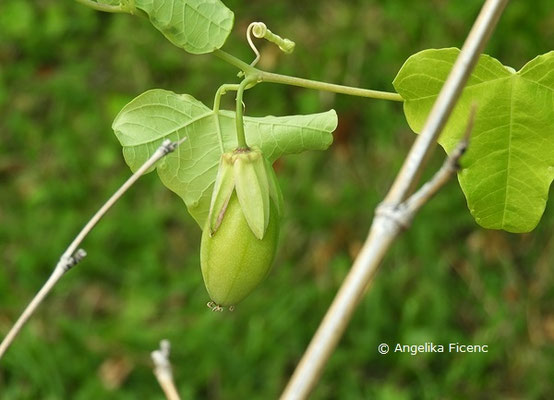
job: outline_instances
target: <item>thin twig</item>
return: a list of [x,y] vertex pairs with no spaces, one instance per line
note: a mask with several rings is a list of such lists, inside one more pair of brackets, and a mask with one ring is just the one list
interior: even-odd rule
[[167,399],[168,400],[180,400],[180,398],[173,379],[173,375],[170,360],[169,362],[170,348],[170,343],[167,339],[160,342],[160,349],[152,352],[151,356],[155,366],[154,373]]
[[464,134],[456,147],[445,161],[442,166],[432,179],[423,185],[417,192],[412,195],[404,202],[406,214],[412,216],[416,214],[422,206],[428,202],[438,191],[445,183],[449,181],[453,174],[458,171],[460,167],[459,162],[460,159],[467,149],[469,145],[470,137],[473,127],[477,108],[474,104],[470,111]]
[[392,205],[385,203],[381,203],[376,210],[376,215],[380,217],[385,217],[397,224],[400,228],[405,229],[409,228],[413,219],[417,213],[452,177],[460,168],[459,160],[468,148],[470,136],[473,128],[476,110],[476,106],[472,106],[464,134],[460,141],[451,153],[445,160],[441,167],[428,182],[422,185],[420,189],[399,205]]
[[176,143],[169,140],[165,140],[146,162],[118,189],[94,215],[82,229],[60,258],[52,273],[44,285],[25,309],[8,333],[0,345],[0,360],[24,325],[47,295],[60,279],[68,270],[79,262],[87,254],[81,249],[77,250],[78,247],[85,238],[99,221],[106,213],[137,180],[160,159],[174,150],[187,138],[185,137]]
[[396,205],[382,203],[376,210],[374,220],[368,237],[350,272],[347,276],[339,291],[283,394],[281,399],[303,399],[307,397],[311,389],[307,384],[309,379],[314,386],[326,361],[333,351],[344,331],[350,318],[365,290],[371,281],[387,251],[398,235],[409,227],[412,220],[421,207],[448,182],[459,167],[459,160],[467,148],[476,110],[472,109],[469,117],[465,134],[450,156],[445,161],[437,173],[415,193],[403,203]]
[[[355,309],[375,274],[380,263],[399,234],[405,226],[401,219],[387,212],[382,212],[382,207],[380,212],[376,213],[368,236],[361,250],[308,347],[280,399],[306,399],[317,382],[325,364],[332,353],[345,330]],[[384,202],[390,210],[401,209],[412,188],[417,184],[420,172],[426,160],[460,95],[467,80],[499,18],[508,0],[487,0],[473,26],[453,68],[439,94],[422,132],[416,140],[405,162]]]

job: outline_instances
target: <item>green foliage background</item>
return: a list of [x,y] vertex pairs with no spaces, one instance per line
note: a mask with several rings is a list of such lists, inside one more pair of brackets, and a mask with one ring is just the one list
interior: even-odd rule
[[[384,195],[413,140],[399,104],[265,84],[246,92],[247,115],[310,113],[335,108],[340,116],[334,144],[328,152],[284,157],[276,166],[287,206],[280,253],[270,278],[233,313],[209,313],[199,265],[200,231],[178,197],[165,189],[154,173],[143,178],[85,241],[89,256],[57,286],[0,363],[0,398],[5,399],[163,399],[151,371],[149,354],[163,337],[171,340],[176,380],[184,398],[213,399],[270,399],[278,396],[346,273],[367,232],[375,206]],[[65,246],[86,220],[129,174],[110,126],[121,106],[145,90],[158,87],[191,94],[209,105],[219,84],[236,81],[236,70],[210,55],[192,57],[170,44],[144,20],[125,15],[105,15],[72,2],[3,0],[0,4],[0,328],[2,336],[49,274]],[[459,186],[452,182],[423,210],[389,254],[316,389],[313,399],[508,398],[542,399],[554,393],[554,236],[554,214],[550,203],[537,230],[524,236],[480,229],[471,218]],[[406,58],[421,49],[460,46],[482,2],[478,1],[256,1],[248,4],[235,0],[224,3],[236,12],[235,28],[224,49],[246,60],[253,58],[243,36],[249,22],[262,19],[272,30],[298,42],[294,55],[288,57],[263,42],[261,68],[315,79],[386,90]],[[554,8],[549,0],[511,2],[486,52],[517,69],[535,56],[553,49]],[[376,347],[380,343],[488,343],[488,354],[377,354]],[[442,162],[442,150],[436,150],[429,173]],[[225,107],[233,108],[232,95],[224,99]]]

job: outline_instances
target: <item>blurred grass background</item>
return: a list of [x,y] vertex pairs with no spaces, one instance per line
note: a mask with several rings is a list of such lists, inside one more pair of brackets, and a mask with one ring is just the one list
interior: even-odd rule
[[[149,355],[163,337],[171,341],[175,377],[184,399],[272,399],[280,393],[350,266],[369,228],[373,209],[383,197],[414,138],[405,121],[400,104],[349,97],[268,84],[246,92],[247,114],[254,115],[320,112],[335,107],[340,122],[330,151],[283,158],[277,166],[287,208],[279,255],[270,278],[232,313],[209,313],[199,266],[200,232],[180,200],[152,174],[144,177],[84,242],[89,257],[63,279],[22,332],[0,364],[0,399],[163,399],[152,372]],[[236,70],[213,56],[191,56],[174,47],[144,20],[125,15],[102,14],[73,2],[2,0],[0,7],[0,333],[2,337],[49,274],[62,251],[92,213],[130,175],[110,126],[115,115],[126,102],[149,88],[163,88],[190,94],[210,105],[217,86],[236,81]],[[472,220],[458,185],[452,182],[425,208],[391,251],[312,395],[314,399],[496,399],[546,399],[554,393],[554,214],[551,201],[537,230],[522,236],[480,229]],[[461,46],[482,1],[278,1],[225,1],[236,14],[235,28],[224,49],[248,61],[253,58],[243,35],[249,22],[262,19],[273,31],[297,41],[296,53],[287,57],[269,44],[261,43],[261,68],[326,81],[391,91],[393,77],[408,56],[422,49]],[[550,0],[511,2],[486,52],[517,69],[537,55],[550,51],[554,42],[554,8]],[[379,354],[375,349],[380,342],[397,343],[452,342],[489,344],[488,354]],[[428,175],[443,161],[441,149],[432,158]],[[223,102],[232,108],[232,95]]]

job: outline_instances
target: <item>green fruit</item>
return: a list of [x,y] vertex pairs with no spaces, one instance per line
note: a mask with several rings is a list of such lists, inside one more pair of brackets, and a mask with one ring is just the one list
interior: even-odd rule
[[274,202],[270,201],[269,221],[265,234],[261,240],[254,235],[245,217],[235,192],[233,192],[226,207],[222,221],[216,232],[212,234],[209,228],[209,220],[203,232],[201,244],[201,269],[206,288],[211,298],[216,305],[225,307],[235,305],[248,296],[269,273],[276,251],[279,232],[279,218]]

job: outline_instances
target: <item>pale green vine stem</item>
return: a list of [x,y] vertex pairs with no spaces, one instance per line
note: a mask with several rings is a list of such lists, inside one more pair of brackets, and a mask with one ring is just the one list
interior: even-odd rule
[[214,113],[218,114],[220,107],[221,97],[227,93],[229,91],[238,91],[240,85],[238,84],[222,84],[218,89],[215,95],[214,101],[213,108]]
[[347,86],[312,80],[290,76],[261,71],[260,74],[260,80],[263,82],[268,82],[296,86],[305,88],[331,92],[355,96],[386,100],[404,102],[403,98],[397,93],[373,90]]
[[230,64],[247,73],[254,73],[258,71],[257,69],[251,66],[247,63],[236,57],[220,49],[216,49],[212,54],[216,55],[218,57],[224,61]]
[[240,69],[248,75],[256,75],[259,82],[269,82],[301,87],[305,88],[331,92],[355,96],[403,102],[403,98],[397,93],[373,90],[347,86],[312,80],[290,76],[267,72],[255,68],[241,60],[222,50],[215,50],[214,54],[223,60]]
[[130,9],[121,5],[116,5],[102,4],[92,0],[76,0],[77,2],[87,6],[95,10],[112,13],[127,13],[131,14],[132,13]]
[[246,141],[245,134],[243,116],[243,94],[245,89],[252,86],[252,84],[256,84],[260,79],[255,75],[248,75],[240,84],[237,91],[236,102],[236,124],[237,144],[238,148],[248,149],[248,146]]

